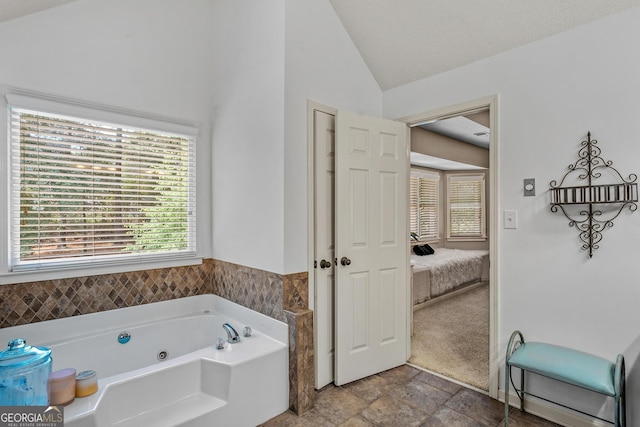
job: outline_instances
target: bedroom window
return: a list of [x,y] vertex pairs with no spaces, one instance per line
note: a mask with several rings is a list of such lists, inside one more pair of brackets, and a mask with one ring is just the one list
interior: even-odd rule
[[17,271],[90,266],[195,257],[195,136],[163,131],[86,118],[55,114],[44,111],[9,106],[11,187],[9,204],[11,221],[10,240],[10,270]]
[[412,170],[410,178],[410,232],[416,234],[421,241],[432,241],[439,239],[439,202],[439,183],[440,177],[438,173],[434,173],[423,171]]
[[486,238],[485,204],[485,174],[448,174],[447,177],[448,238],[455,239],[482,239]]

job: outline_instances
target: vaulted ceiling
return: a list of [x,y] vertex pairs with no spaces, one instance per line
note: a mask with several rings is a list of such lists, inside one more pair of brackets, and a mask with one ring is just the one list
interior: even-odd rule
[[6,21],[47,9],[77,0],[0,0],[0,22]]
[[385,90],[456,68],[570,29],[635,6],[640,6],[640,0],[392,0],[329,0],[381,88]]
[[[640,6],[640,0],[328,0],[331,4],[381,88],[385,90],[440,73],[558,33],[633,7]],[[0,22],[12,19],[77,0],[0,0]]]

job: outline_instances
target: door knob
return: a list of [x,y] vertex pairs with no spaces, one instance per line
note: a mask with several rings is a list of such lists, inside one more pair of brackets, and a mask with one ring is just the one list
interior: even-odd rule
[[320,266],[322,269],[331,267],[331,262],[323,259],[323,260],[320,261]]
[[346,257],[342,257],[340,261],[342,266],[347,266],[351,264],[351,260],[350,259]]

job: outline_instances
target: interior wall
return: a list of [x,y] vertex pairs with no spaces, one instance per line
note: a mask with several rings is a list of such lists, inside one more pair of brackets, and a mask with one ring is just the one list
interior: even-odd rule
[[467,143],[418,127],[411,127],[411,151],[440,158],[459,162],[480,167],[489,168],[489,150]]
[[215,259],[281,274],[284,264],[283,234],[284,230],[284,61],[285,19],[284,0],[265,2],[242,0],[232,2],[214,1],[215,11],[207,24],[215,29],[210,49],[215,53],[215,63],[208,71],[212,79],[212,88],[208,94],[213,109],[212,201],[213,230],[212,235],[213,255]]
[[[640,91],[640,56],[628,48],[630,41],[640,39],[640,9],[636,8],[427,79],[383,92],[384,115],[390,118],[407,116],[492,95],[499,94],[499,128],[491,131],[499,133],[499,210],[517,210],[518,229],[499,229],[499,343],[501,368],[508,339],[514,329],[522,330],[526,340],[542,341],[568,346],[613,360],[619,352],[625,355],[627,366],[627,402],[640,401],[640,332],[639,287],[637,283],[637,243],[640,238],[640,213],[623,212],[615,221],[615,226],[604,231],[602,242],[591,260],[582,248],[576,230],[568,227],[568,221],[562,214],[549,212],[548,182],[561,179],[578,157],[577,151],[589,130],[598,141],[603,154],[625,176],[639,173],[640,144],[635,124],[640,113],[637,95]],[[609,405],[587,393],[567,389],[557,384],[541,381],[539,386],[548,396],[564,398],[569,403],[610,417]],[[523,197],[523,178],[536,178],[536,197]],[[628,405],[628,425],[640,425],[640,405]]]
[[[466,250],[489,250],[489,237],[490,233],[489,212],[490,206],[489,171],[472,171],[475,173],[484,173],[486,185],[485,190],[486,227],[487,239],[479,241],[448,241],[446,238],[446,227],[447,209],[446,207],[448,195],[447,190],[447,173],[462,173],[470,171],[445,171],[411,165],[411,170],[423,170],[439,174],[439,192],[440,196],[438,209],[438,213],[440,218],[440,239],[432,241],[425,242],[436,248],[446,248]],[[419,244],[415,242],[411,241],[412,246]]]
[[286,44],[285,75],[286,79],[285,96],[285,174],[284,178],[285,198],[285,264],[284,273],[307,271],[308,225],[308,172],[309,168],[307,154],[307,101],[311,100],[327,106],[379,117],[382,113],[382,92],[328,1],[324,0],[286,0]]
[[[411,151],[436,157],[481,167],[487,168],[485,175],[486,185],[485,200],[487,228],[487,239],[482,241],[458,241],[446,239],[446,205],[447,195],[446,172],[442,170],[440,183],[441,191],[440,215],[443,220],[440,241],[436,244],[441,247],[468,250],[489,250],[489,206],[490,194],[488,170],[489,166],[489,150],[467,143],[418,127],[411,127]],[[489,126],[487,112],[474,114],[471,118],[476,117],[483,124],[485,116],[487,122],[484,126]],[[452,172],[469,172],[467,171],[448,171]]]
[[333,106],[380,117],[382,110],[382,93],[328,2],[320,0],[301,2],[280,0],[257,4],[252,1],[192,0],[188,6],[177,0],[115,0],[106,4],[98,0],[80,0],[0,24],[1,46],[0,85],[4,85],[190,121],[200,126],[197,151],[198,255],[276,273],[307,271],[307,99]]
[[[80,0],[0,24],[0,85],[4,88],[18,88],[68,98],[182,120],[196,124],[200,130],[197,143],[197,163],[198,255],[211,258],[211,175],[210,170],[211,146],[211,76],[209,71],[215,65],[215,56],[210,46],[214,34],[210,22],[215,5],[207,0],[193,0],[187,9],[180,0],[116,0],[108,2],[97,0]],[[7,208],[0,211],[0,240],[7,242]],[[3,155],[0,164],[0,185],[6,189],[7,170]],[[3,147],[7,147],[5,123],[2,119],[0,138]],[[88,270],[72,272],[77,276],[96,273]],[[0,255],[6,256],[6,248],[3,244]],[[2,282],[12,283],[10,277]],[[5,114],[4,102],[0,109]]]
[[488,128],[490,128],[490,120],[489,111],[487,110],[485,111],[481,111],[476,113],[466,114],[465,117]]

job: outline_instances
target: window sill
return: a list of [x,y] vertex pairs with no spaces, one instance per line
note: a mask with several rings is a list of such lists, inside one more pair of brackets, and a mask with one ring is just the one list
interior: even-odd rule
[[483,242],[488,240],[488,238],[486,237],[449,237],[445,240],[448,242]]
[[440,243],[441,239],[437,238],[438,239],[428,240],[422,240],[415,242],[417,241],[411,241],[411,247],[419,245],[428,244],[430,244],[431,245]]
[[138,262],[130,262],[107,265],[88,266],[63,268],[40,270],[36,271],[32,270],[25,270],[21,271],[0,273],[0,285],[13,284],[51,280],[57,280],[99,275],[123,273],[127,272],[194,265],[198,265],[202,264],[203,257],[186,257],[173,259]]

